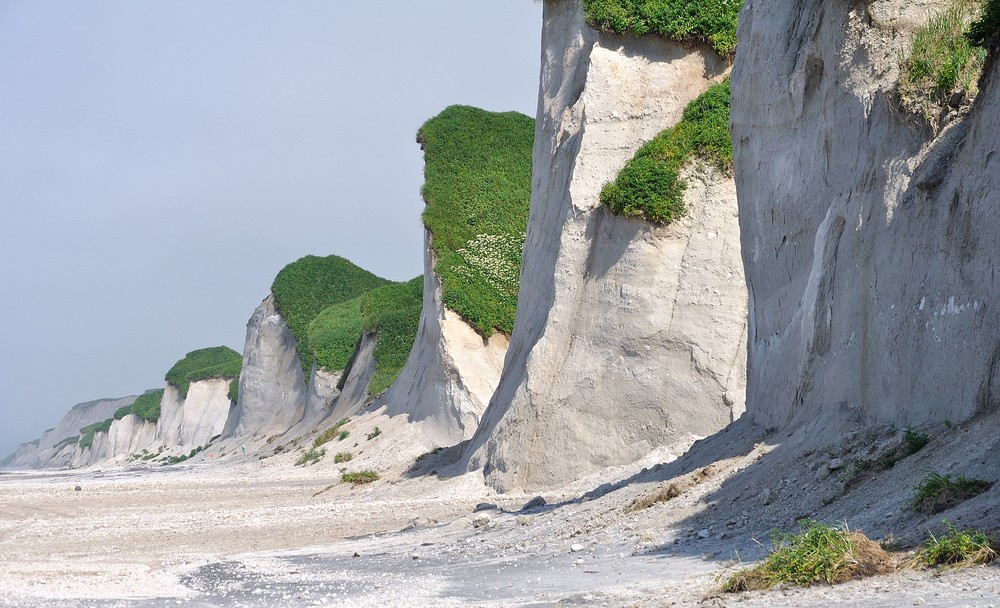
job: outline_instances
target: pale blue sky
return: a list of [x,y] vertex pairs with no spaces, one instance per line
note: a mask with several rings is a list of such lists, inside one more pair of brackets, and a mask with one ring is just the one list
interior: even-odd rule
[[7,311],[0,326],[0,458],[53,425],[74,403],[162,386],[163,373],[189,350],[223,343],[242,351],[246,322],[281,267],[305,254],[339,254],[382,276],[402,281],[422,273],[421,183],[423,162],[413,136],[422,122],[454,102],[535,115],[539,60],[540,4],[528,1],[438,0],[351,3],[331,0],[0,0],[0,281]]

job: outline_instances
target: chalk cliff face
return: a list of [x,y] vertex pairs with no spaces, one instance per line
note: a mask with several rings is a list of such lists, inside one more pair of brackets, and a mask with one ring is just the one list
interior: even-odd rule
[[258,431],[268,433],[284,433],[304,417],[307,392],[300,359],[296,351],[296,341],[284,320],[276,310],[273,296],[268,296],[254,312],[248,323],[244,359],[239,383],[237,421],[232,427],[234,436],[246,436]]
[[639,39],[601,34],[585,25],[580,0],[545,2],[540,100],[534,151],[534,182],[515,326],[501,381],[466,455],[470,469],[482,468],[489,483],[501,490],[555,486],[602,467],[634,461],[658,445],[694,434],[709,434],[742,413],[746,295],[742,272],[733,180],[713,173],[694,175],[686,199],[690,215],[665,228],[614,216],[599,205],[599,193],[641,145],[679,120],[686,105],[725,75],[727,66],[711,51],[690,49],[653,37]]
[[78,404],[72,407],[54,427],[42,434],[39,440],[20,446],[10,466],[14,468],[35,468],[64,467],[71,464],[76,442],[67,443],[63,440],[79,436],[81,428],[110,418],[117,409],[130,405],[136,399],[135,395],[116,399],[102,399]]
[[762,425],[779,429],[805,420],[826,419],[833,423],[886,423],[910,425],[947,420],[957,422],[1000,405],[1000,285],[997,281],[1000,173],[995,126],[1000,120],[1000,92],[996,61],[988,68],[972,111],[932,140],[930,130],[904,121],[891,98],[897,78],[897,54],[909,27],[926,19],[926,3],[750,0],[741,14],[740,44],[732,81],[732,123],[744,258],[750,294],[747,412]]
[[421,435],[430,443],[440,446],[451,445],[471,437],[498,383],[509,340],[502,332],[496,332],[487,340],[443,304],[441,281],[434,271],[434,255],[430,243],[431,235],[425,231],[423,307],[414,346],[403,370],[382,401],[387,404],[387,412],[391,415],[407,414],[409,421],[421,424]]

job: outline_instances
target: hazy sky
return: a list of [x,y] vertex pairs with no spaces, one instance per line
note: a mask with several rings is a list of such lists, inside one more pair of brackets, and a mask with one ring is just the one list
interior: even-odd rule
[[189,350],[223,344],[242,351],[246,322],[280,268],[305,254],[339,254],[384,277],[402,281],[422,273],[422,157],[413,137],[420,124],[452,103],[535,114],[539,62],[540,4],[526,0],[420,0],[416,2],[349,2],[329,0],[0,0],[0,284],[7,311],[0,326],[0,458],[53,425],[74,403],[161,387],[165,371]]

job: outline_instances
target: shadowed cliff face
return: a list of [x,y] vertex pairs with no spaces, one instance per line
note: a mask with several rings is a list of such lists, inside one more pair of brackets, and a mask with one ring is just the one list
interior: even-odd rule
[[997,281],[1000,166],[994,127],[1000,119],[1000,97],[995,64],[989,68],[971,112],[932,140],[929,129],[905,122],[891,97],[898,77],[898,52],[910,28],[926,19],[926,3],[894,2],[898,16],[889,23],[879,5],[812,0],[793,4],[776,0],[751,0],[741,15],[740,43],[732,80],[732,127],[744,261],[750,291],[747,411],[757,422],[775,429],[825,417],[836,423],[885,423],[911,425],[948,420],[957,422],[1000,404],[1000,313]]
[[545,3],[540,96],[534,153],[534,179],[516,322],[501,381],[464,458],[469,469],[482,468],[489,483],[499,489],[554,487],[605,466],[634,461],[659,445],[718,430],[742,411],[746,291],[742,278],[733,180],[710,174],[693,175],[686,200],[690,215],[665,228],[615,216],[599,205],[599,193],[642,144],[679,120],[686,105],[724,75],[727,67],[711,52],[684,48],[660,39],[602,35],[585,25],[579,0]]

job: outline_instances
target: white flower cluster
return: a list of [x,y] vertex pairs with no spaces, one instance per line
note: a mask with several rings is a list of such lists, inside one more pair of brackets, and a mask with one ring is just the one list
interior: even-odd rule
[[524,233],[516,237],[507,235],[481,234],[468,241],[466,247],[455,252],[465,261],[466,267],[453,266],[452,271],[456,274],[470,278],[474,275],[479,277],[503,296],[517,298],[521,254],[524,242]]

